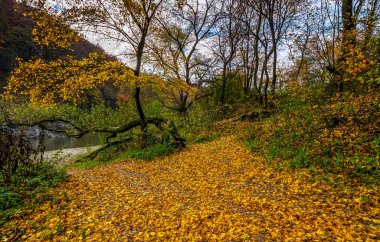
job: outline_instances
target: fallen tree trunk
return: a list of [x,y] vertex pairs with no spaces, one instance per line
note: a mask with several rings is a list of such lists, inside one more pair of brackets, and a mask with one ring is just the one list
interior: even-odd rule
[[275,113],[275,111],[271,111],[263,110],[264,111],[257,112],[257,111],[247,114],[242,115],[239,119],[239,121],[254,121],[269,117]]
[[[49,119],[43,120],[33,123],[20,123],[16,124],[12,122],[9,118],[6,118],[7,125],[0,125],[0,128],[3,128],[7,127],[11,128],[23,126],[32,127],[37,126],[44,130],[55,132],[62,133],[69,137],[75,137],[79,138],[86,134],[96,132],[103,133],[107,133],[111,135],[106,139],[105,145],[89,154],[87,158],[94,158],[102,151],[110,147],[118,145],[133,140],[130,138],[118,141],[111,141],[111,139],[116,138],[118,134],[122,134],[135,128],[141,126],[142,123],[141,120],[135,120],[128,123],[119,127],[100,128],[90,129],[86,130],[77,126],[71,122],[66,120],[60,119]],[[180,136],[173,122],[169,120],[163,118],[157,117],[146,118],[145,123],[148,124],[152,124],[156,126],[162,132],[165,137],[163,138],[165,142],[170,142],[176,148],[180,149],[186,147],[185,139]]]
[[[146,120],[146,124],[153,124],[162,131],[164,136],[169,137],[169,140],[165,140],[165,137],[162,140],[166,142],[170,142],[170,138],[171,137],[174,141],[170,143],[176,148],[181,149],[186,147],[185,139],[180,136],[173,122],[166,119],[160,118],[149,118]],[[94,159],[100,152],[105,150],[110,147],[125,143],[133,140],[130,138],[119,141],[110,141],[111,138],[115,138],[118,134],[126,132],[132,129],[141,125],[141,120],[135,120],[126,125],[113,129],[96,129],[96,132],[107,132],[112,134],[107,138],[106,143],[103,147],[92,152],[86,157],[92,159]]]

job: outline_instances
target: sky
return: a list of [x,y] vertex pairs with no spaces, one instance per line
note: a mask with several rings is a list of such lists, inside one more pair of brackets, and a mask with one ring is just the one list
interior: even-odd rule
[[[81,33],[83,37],[93,44],[101,47],[107,53],[118,58],[121,61],[128,66],[132,66],[133,65],[124,54],[128,52],[128,48],[127,44],[123,43],[113,40],[107,40],[98,35],[91,33]],[[58,13],[62,11],[67,7],[67,3],[65,3],[65,0],[47,0],[47,4],[54,12]],[[289,64],[288,53],[290,52],[286,46],[281,46],[279,50],[279,54],[278,59],[281,64]],[[211,53],[204,47],[200,47],[201,49],[203,48],[202,53]]]
[[[124,52],[125,52],[126,46],[119,43],[120,42],[114,41],[106,40],[101,37],[101,36],[91,33],[81,33],[85,39],[92,43],[92,44],[100,46],[103,49],[109,54],[114,56],[118,56]],[[65,10],[67,5],[65,4],[65,0],[47,0],[46,3],[47,7],[51,9],[56,13],[58,13]]]

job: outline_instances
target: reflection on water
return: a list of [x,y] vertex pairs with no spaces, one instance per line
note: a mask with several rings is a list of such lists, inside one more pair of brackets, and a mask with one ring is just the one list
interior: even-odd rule
[[[56,150],[72,148],[84,147],[98,145],[104,142],[106,135],[97,133],[91,133],[83,136],[79,138],[69,137],[64,136],[50,137],[44,137],[43,142],[44,147],[45,145],[45,151]],[[33,147],[38,147],[39,141],[38,137],[33,139],[29,139]]]

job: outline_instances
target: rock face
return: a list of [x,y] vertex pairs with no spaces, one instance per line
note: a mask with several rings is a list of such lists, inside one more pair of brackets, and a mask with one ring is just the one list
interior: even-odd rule
[[9,131],[14,134],[18,136],[22,136],[26,138],[27,139],[34,139],[38,138],[42,136],[50,138],[61,137],[66,137],[63,133],[44,130],[40,127],[37,125],[33,126],[29,126],[21,125],[19,126],[14,127],[6,126],[2,126],[1,129]]

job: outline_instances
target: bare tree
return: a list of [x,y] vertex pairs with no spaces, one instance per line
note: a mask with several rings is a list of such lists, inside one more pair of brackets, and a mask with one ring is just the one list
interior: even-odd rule
[[278,48],[281,42],[292,22],[299,8],[299,4],[303,1],[289,0],[265,0],[263,9],[262,13],[266,19],[268,24],[270,35],[271,45],[271,49],[268,54],[273,54],[272,63],[272,77],[271,88],[273,93],[274,93],[277,80],[277,74],[278,52]]
[[240,49],[243,66],[244,79],[243,86],[246,93],[251,89],[251,83],[253,83],[253,88],[258,95],[261,104],[263,104],[263,96],[264,94],[265,104],[267,104],[269,88],[274,94],[277,81],[278,47],[281,45],[287,31],[291,25],[300,6],[298,4],[302,1],[290,0],[270,0],[252,1],[242,0],[241,2],[245,5],[246,13],[241,15],[240,18],[245,24],[246,31],[243,42]]
[[291,81],[300,82],[307,82],[309,78],[302,77],[301,73],[305,65],[310,64],[310,58],[309,54],[311,44],[310,43],[313,39],[313,35],[315,28],[317,18],[315,16],[315,11],[311,10],[312,8],[312,2],[308,0],[306,9],[298,16],[296,20],[292,26],[289,30],[286,36],[287,45],[289,49],[289,55],[292,62],[293,60],[294,69],[291,76]]
[[[219,18],[219,14],[216,9],[221,0],[212,0],[180,1],[175,0],[167,2],[165,13],[161,15],[160,22],[160,27],[164,30],[157,35],[157,41],[154,47],[154,56],[157,67],[161,68],[163,72],[171,78],[175,78],[182,81],[191,86],[198,86],[200,80],[197,80],[196,72],[200,70],[199,66],[207,66],[208,59],[202,53],[201,49],[205,50],[204,45],[206,39],[213,34],[213,29]],[[189,102],[189,93],[185,91],[180,91],[177,100],[175,109],[182,113],[186,113],[192,102]]]
[[[242,1],[243,11],[239,18],[240,21],[244,23],[243,27],[244,33],[241,37],[242,39],[239,50],[240,54],[243,81],[242,82],[243,89],[245,94],[249,94],[250,91],[253,87],[254,91],[254,95],[260,98],[261,92],[258,82],[258,77],[260,61],[260,50],[262,46],[261,29],[262,31],[263,16],[261,13],[262,6],[262,1],[257,2],[257,4],[253,9],[252,5],[253,3]],[[255,11],[255,9],[259,9],[260,11]]]
[[[226,102],[226,91],[228,79],[236,75],[238,70],[237,66],[233,66],[233,63],[237,56],[237,52],[239,44],[241,41],[241,37],[243,33],[242,26],[243,23],[236,17],[241,15],[242,11],[242,6],[239,2],[230,0],[224,0],[220,10],[222,14],[219,21],[216,26],[216,35],[210,49],[215,57],[217,63],[220,63],[220,68],[218,68],[219,72],[221,71],[221,80],[222,82],[220,88],[220,103],[223,104]],[[234,69],[234,73],[232,73]]]

